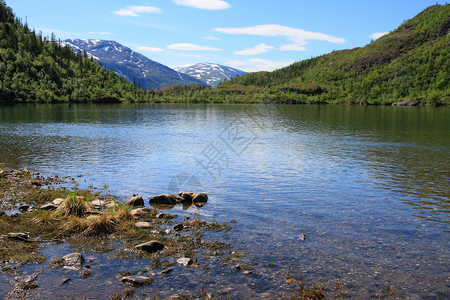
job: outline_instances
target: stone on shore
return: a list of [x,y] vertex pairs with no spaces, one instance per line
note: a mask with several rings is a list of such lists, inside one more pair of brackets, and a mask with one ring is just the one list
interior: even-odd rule
[[151,253],[163,250],[164,249],[164,245],[157,241],[153,240],[151,241],[137,245],[133,248],[140,250]]
[[143,222],[136,222],[135,225],[136,228],[142,228],[146,229],[147,228],[151,228],[153,227],[152,223],[148,222],[147,222],[141,221]]
[[150,212],[150,209],[146,207],[139,207],[141,208],[136,208],[130,211],[130,215],[135,218],[139,218],[138,217],[147,213]]
[[45,210],[52,211],[57,209],[58,207],[58,206],[52,203],[48,203],[43,205],[40,207],[41,210]]
[[145,206],[144,201],[142,197],[143,196],[136,195],[138,196],[135,196],[128,200],[127,204],[131,206]]
[[29,235],[25,233],[20,233],[20,232],[18,233],[8,233],[8,235],[7,235],[9,239],[23,241],[28,241],[29,239]]
[[58,206],[63,202],[64,202],[65,199],[61,198],[57,198],[52,201],[53,204]]

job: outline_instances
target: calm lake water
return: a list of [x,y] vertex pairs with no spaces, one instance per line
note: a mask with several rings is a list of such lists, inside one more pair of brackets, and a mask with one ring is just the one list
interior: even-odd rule
[[[124,199],[138,193],[146,199],[157,194],[182,191],[207,192],[210,203],[199,211],[174,209],[181,217],[199,213],[203,219],[232,223],[229,241],[248,255],[243,260],[252,266],[253,275],[231,274],[229,267],[217,275],[213,271],[191,270],[168,279],[164,278],[150,286],[138,289],[139,296],[160,290],[162,295],[170,295],[177,291],[223,290],[223,298],[281,298],[289,288],[285,280],[288,273],[307,282],[321,282],[333,287],[338,280],[353,297],[368,298],[390,289],[400,298],[450,298],[450,203],[449,199],[450,155],[450,108],[432,108],[317,106],[119,104],[115,105],[21,105],[0,107],[0,161],[13,168],[25,167],[47,175],[73,176],[82,187],[107,185],[110,192]],[[100,297],[95,293],[121,288],[114,276],[102,274],[87,281],[75,281],[68,287],[54,287],[53,292],[60,290],[63,295]],[[109,280],[112,286],[106,288],[94,280]],[[135,267],[139,262],[129,261]],[[210,280],[198,280],[209,276]]]

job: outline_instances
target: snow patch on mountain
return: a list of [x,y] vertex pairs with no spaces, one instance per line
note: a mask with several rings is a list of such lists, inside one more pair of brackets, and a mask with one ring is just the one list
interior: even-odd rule
[[213,63],[201,63],[185,67],[179,67],[173,68],[177,71],[188,75],[202,81],[208,85],[212,87],[217,87],[221,82],[232,79],[232,78],[246,74],[246,72],[226,66],[221,65]]

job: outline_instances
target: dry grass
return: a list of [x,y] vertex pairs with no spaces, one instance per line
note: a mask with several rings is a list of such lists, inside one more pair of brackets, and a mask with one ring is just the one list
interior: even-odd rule
[[69,195],[60,205],[56,211],[61,213],[65,216],[76,216],[80,217],[84,216],[87,212],[89,208],[89,206],[84,197],[80,197],[75,195]]
[[90,236],[97,236],[101,235],[106,236],[114,232],[117,224],[115,220],[110,214],[106,213],[102,213],[101,215],[95,216],[85,219],[86,224],[86,228],[83,233]]

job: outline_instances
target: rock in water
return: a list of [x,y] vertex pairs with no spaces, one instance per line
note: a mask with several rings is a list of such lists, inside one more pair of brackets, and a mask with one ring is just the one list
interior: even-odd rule
[[192,262],[193,262],[191,258],[183,257],[178,259],[177,258],[177,263],[183,266],[187,266],[192,264]]
[[150,205],[155,204],[171,205],[175,205],[176,203],[177,202],[172,199],[171,195],[166,194],[163,194],[152,197],[149,201]]
[[193,198],[195,195],[195,193],[189,192],[179,192],[178,195],[179,196],[183,198],[182,204],[183,203],[191,203]]
[[200,193],[196,195],[195,196],[192,200],[193,203],[206,203],[208,199],[208,197],[206,193]]
[[62,257],[63,262],[63,266],[66,267],[72,268],[81,269],[82,265],[85,260],[81,253],[71,253]]
[[164,245],[157,241],[153,240],[151,241],[137,245],[133,248],[140,250],[152,253],[155,252],[160,251],[164,249]]
[[144,201],[142,197],[143,196],[136,195],[138,196],[135,196],[128,200],[127,204],[131,206],[144,206]]
[[121,282],[132,286],[142,286],[151,284],[153,282],[153,278],[139,275],[134,275],[130,276],[126,276],[121,279]]

